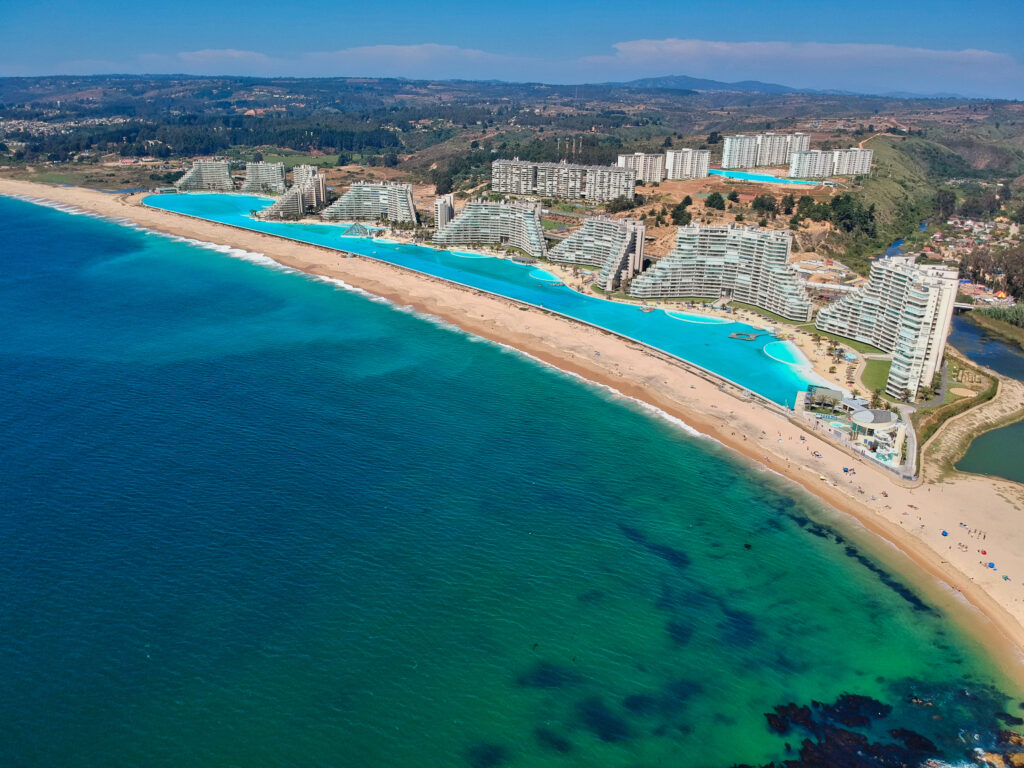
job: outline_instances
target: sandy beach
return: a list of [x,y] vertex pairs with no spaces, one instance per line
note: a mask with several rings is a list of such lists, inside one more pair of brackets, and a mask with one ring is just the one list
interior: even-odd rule
[[[926,471],[915,485],[899,482],[892,474],[818,436],[803,420],[766,407],[732,387],[723,387],[665,355],[578,322],[471,289],[372,260],[187,217],[141,206],[142,195],[128,196],[0,179],[0,193],[53,200],[114,218],[122,218],[152,230],[261,253],[286,266],[312,274],[339,279],[352,286],[440,318],[468,332],[520,350],[548,364],[654,406],[766,468],[780,474],[891,543],[934,579],[929,594],[948,613],[958,614],[970,632],[991,648],[1007,675],[1024,682],[1024,485],[960,473],[944,477]],[[855,468],[853,476],[842,468]]]

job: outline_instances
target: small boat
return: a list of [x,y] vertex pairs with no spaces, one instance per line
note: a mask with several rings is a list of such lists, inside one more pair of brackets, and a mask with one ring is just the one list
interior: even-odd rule
[[654,307],[644,306],[641,309],[642,312],[648,313],[654,311]]

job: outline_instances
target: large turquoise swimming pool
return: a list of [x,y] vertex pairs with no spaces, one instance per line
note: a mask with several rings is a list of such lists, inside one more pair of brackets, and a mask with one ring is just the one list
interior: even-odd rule
[[149,206],[367,256],[476,288],[530,303],[600,327],[667,352],[789,408],[793,406],[797,392],[818,381],[805,358],[794,345],[765,334],[752,341],[729,338],[730,333],[754,331],[753,327],[737,322],[705,322],[711,318],[689,317],[699,322],[681,322],[685,315],[658,310],[643,313],[639,307],[583,295],[551,279],[544,270],[496,257],[466,258],[467,254],[420,246],[341,236],[344,225],[262,221],[252,217],[250,212],[268,207],[273,199],[242,194],[203,194],[151,195],[144,202]]
[[725,170],[711,169],[708,174],[741,180],[760,182],[786,184],[809,185],[814,186],[821,182],[778,177],[768,174],[762,174],[731,170]]

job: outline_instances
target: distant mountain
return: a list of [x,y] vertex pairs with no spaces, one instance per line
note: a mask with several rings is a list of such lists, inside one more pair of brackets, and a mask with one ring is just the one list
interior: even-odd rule
[[924,94],[909,92],[893,92],[870,94],[844,90],[828,89],[795,88],[779,84],[750,80],[735,82],[727,82],[681,75],[642,78],[626,82],[605,84],[625,88],[648,89],[655,88],[703,91],[757,93],[777,95],[800,93],[823,95],[856,96],[873,95],[891,98],[917,98],[960,99],[966,97],[953,93],[940,93]]
[[649,77],[626,82],[606,84],[630,88],[655,88],[689,90],[706,91],[718,91],[749,92],[771,94],[799,93],[807,91],[782,85],[757,81],[726,82],[680,75],[673,76]]

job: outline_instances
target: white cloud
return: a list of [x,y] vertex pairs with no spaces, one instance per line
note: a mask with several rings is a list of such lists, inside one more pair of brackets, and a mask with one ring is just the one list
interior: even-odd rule
[[[620,81],[649,76],[686,75],[729,81],[753,79],[799,87],[875,93],[906,91],[921,93],[955,92],[973,96],[1024,98],[1024,64],[1013,56],[981,49],[945,50],[867,43],[734,42],[668,38],[624,41],[613,45],[610,53],[573,58],[561,57],[557,50],[542,56],[511,55],[435,43],[411,45],[370,45],[278,57],[256,51],[233,49],[206,49],[165,54],[149,53],[136,57],[133,64],[79,61],[54,65],[50,71],[72,73],[125,71],[241,75],[398,77],[433,79],[459,78],[562,83]],[[0,64],[0,73],[25,74],[24,67]]]

